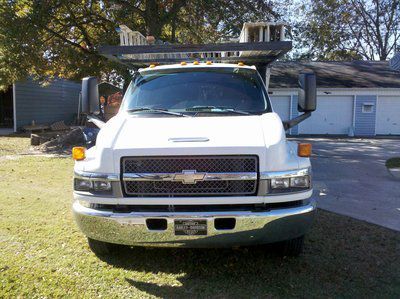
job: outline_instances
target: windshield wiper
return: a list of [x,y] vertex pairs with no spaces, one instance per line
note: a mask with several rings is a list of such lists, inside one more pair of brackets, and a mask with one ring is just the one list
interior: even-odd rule
[[161,113],[178,116],[183,117],[188,117],[190,116],[182,113],[169,111],[168,109],[157,108],[143,107],[140,107],[136,108],[127,110],[128,113],[131,113],[143,111],[156,112]]
[[245,111],[239,110],[233,109],[235,108],[230,108],[218,106],[195,106],[187,108],[186,107],[185,111],[192,112],[209,112],[214,113],[212,112],[221,113],[233,113],[245,115],[251,115],[251,113]]

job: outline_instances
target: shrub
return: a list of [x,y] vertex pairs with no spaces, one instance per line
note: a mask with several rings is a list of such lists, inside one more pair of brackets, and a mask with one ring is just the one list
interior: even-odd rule
[[387,168],[395,168],[400,167],[400,157],[393,157],[395,158],[391,158],[387,160],[385,165],[386,165]]

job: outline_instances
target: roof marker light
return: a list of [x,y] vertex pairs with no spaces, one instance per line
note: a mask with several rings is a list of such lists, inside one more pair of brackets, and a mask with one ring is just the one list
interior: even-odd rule
[[238,66],[244,66],[244,63],[242,62],[238,62]]
[[179,64],[181,64],[181,66],[183,66],[187,65],[187,63],[183,61]]
[[152,64],[148,67],[153,68],[157,66],[154,64]]
[[193,65],[199,65],[199,61],[195,61],[194,60]]
[[206,61],[206,65],[212,65],[212,62],[210,61]]

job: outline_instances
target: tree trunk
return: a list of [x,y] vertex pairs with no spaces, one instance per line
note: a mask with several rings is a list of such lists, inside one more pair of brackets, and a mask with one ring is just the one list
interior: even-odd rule
[[155,39],[160,38],[162,26],[163,26],[160,19],[160,14],[158,4],[156,0],[147,0],[146,3],[145,15],[146,33],[147,35],[151,35],[157,38]]
[[176,20],[177,19],[173,18],[171,28],[172,26],[171,31],[171,42],[174,43],[176,38]]

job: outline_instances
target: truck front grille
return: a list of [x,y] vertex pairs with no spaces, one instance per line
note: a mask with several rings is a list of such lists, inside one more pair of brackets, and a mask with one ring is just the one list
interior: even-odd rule
[[211,156],[204,157],[200,156],[194,157],[193,156],[187,157],[167,157],[153,157],[149,158],[141,157],[123,158],[123,173],[158,173],[162,172],[169,173],[173,173],[182,172],[182,170],[195,170],[198,172],[222,173],[237,172],[257,172],[257,156]]
[[[123,187],[125,195],[131,197],[162,197],[197,196],[243,196],[256,195],[258,178],[258,156],[178,156],[168,157],[164,156],[162,157],[126,157],[122,158],[122,174],[134,174],[138,177],[142,176],[148,176],[152,174],[166,174],[170,177],[169,181],[157,178],[152,178],[144,180],[123,180]],[[190,183],[174,180],[174,175],[180,175],[186,171],[195,171],[202,174],[207,174],[212,177],[215,174],[233,174],[237,173],[252,174],[250,178],[237,179],[209,180],[206,179]]]

